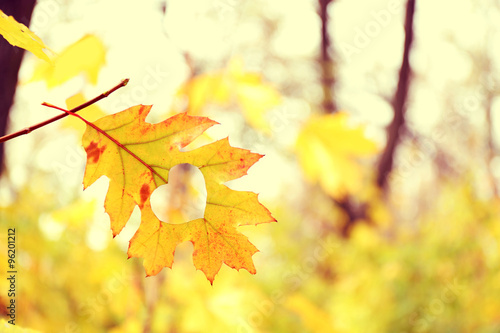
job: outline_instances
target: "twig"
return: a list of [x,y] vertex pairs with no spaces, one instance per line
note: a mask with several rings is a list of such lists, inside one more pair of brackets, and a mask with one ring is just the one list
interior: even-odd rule
[[[26,128],[16,132],[0,137],[0,143],[7,141],[19,136],[27,134],[39,128],[47,125],[62,118],[66,117],[69,113],[64,113],[62,114],[32,126]],[[68,112],[73,113],[77,112],[93,104],[106,97],[115,91],[122,87],[126,86],[130,79],[124,79],[117,85],[111,89],[105,92],[89,101],[78,106],[68,111]],[[42,103],[43,106],[47,103]]]

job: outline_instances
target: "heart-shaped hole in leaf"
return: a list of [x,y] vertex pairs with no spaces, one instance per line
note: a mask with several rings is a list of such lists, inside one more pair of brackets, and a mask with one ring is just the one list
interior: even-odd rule
[[207,192],[204,177],[200,170],[195,166],[186,163],[174,166],[169,172],[168,180],[168,184],[158,187],[151,195],[151,207],[156,216],[163,222],[174,224],[179,224],[204,217],[207,196]]

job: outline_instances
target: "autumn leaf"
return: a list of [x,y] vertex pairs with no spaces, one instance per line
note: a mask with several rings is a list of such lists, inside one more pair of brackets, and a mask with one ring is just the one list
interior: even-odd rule
[[257,128],[265,130],[269,129],[269,125],[265,119],[265,113],[274,107],[280,104],[281,98],[277,90],[270,84],[265,82],[260,74],[248,72],[244,71],[242,59],[235,58],[230,61],[227,69],[197,76],[188,81],[181,87],[177,93],[178,98],[184,96],[188,99],[188,109],[191,114],[201,114],[202,108],[211,103],[226,107],[234,101],[242,108],[242,111],[249,124]]
[[43,43],[44,42],[23,24],[19,23],[11,16],[7,16],[4,12],[0,10],[0,33],[11,45],[20,47],[31,52],[41,59],[51,63],[51,60],[46,52],[53,52]]
[[27,82],[45,80],[50,89],[67,81],[83,72],[91,84],[97,84],[98,74],[100,69],[105,63],[105,55],[106,51],[102,42],[98,37],[91,35],[87,35],[65,49],[54,59],[54,64],[50,65],[45,63],[38,64],[31,79]]
[[297,140],[296,149],[298,157],[307,178],[313,182],[319,182],[326,192],[335,198],[340,198],[349,193],[356,193],[363,187],[364,172],[358,162],[360,158],[373,156],[378,150],[376,144],[365,136],[364,128],[360,126],[350,126],[347,113],[339,113],[311,118],[301,131]]
[[[212,143],[190,151],[180,150],[202,134],[206,129],[218,123],[207,118],[191,116],[183,112],[157,124],[146,123],[145,119],[152,106],[138,105],[116,114],[105,117],[93,123],[88,123],[82,142],[87,154],[87,161],[83,184],[85,189],[102,176],[106,176],[111,180],[105,202],[105,210],[110,215],[112,233],[115,237],[126,224],[135,206],[139,206],[141,213],[141,225],[131,240],[128,253],[129,257],[143,257],[147,275],[155,275],[164,267],[172,267],[174,250],[179,243],[190,241],[194,244],[193,260],[196,268],[203,271],[211,284],[223,263],[238,270],[244,268],[254,275],[255,269],[251,256],[258,251],[236,228],[242,225],[252,225],[275,221],[268,210],[258,202],[256,193],[231,190],[222,183],[244,176],[252,165],[263,156],[244,149],[231,147],[227,138]],[[174,165],[189,163],[199,168],[204,176],[207,190],[207,201],[204,217],[181,224],[171,224],[159,220],[151,209],[150,196],[155,189],[167,183],[169,171]]]

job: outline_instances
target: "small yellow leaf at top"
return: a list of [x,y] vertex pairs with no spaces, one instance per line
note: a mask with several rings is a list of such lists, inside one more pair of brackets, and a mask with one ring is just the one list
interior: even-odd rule
[[341,198],[348,193],[358,193],[362,188],[365,175],[357,160],[363,157],[369,157],[379,152],[376,144],[365,136],[363,126],[351,126],[348,122],[348,114],[340,112],[335,114],[311,118],[301,131],[296,143],[296,149],[298,157],[307,178],[312,182],[318,182],[328,194],[335,198]]
[[41,63],[36,67],[33,76],[28,82],[46,80],[48,88],[52,88],[58,85],[62,84],[83,72],[86,76],[89,82],[96,85],[99,71],[105,63],[106,50],[102,42],[98,37],[92,35],[88,35],[63,50],[54,60],[54,64],[50,65],[45,63]]
[[51,52],[49,48],[42,42],[42,40],[31,31],[23,24],[19,23],[11,16],[7,16],[4,12],[0,10],[0,33],[11,45],[19,47],[31,52],[38,57],[50,63],[51,60],[46,52]]
[[[107,115],[100,107],[95,104],[93,104],[78,112],[85,118],[85,119],[92,122]],[[86,128],[86,124],[76,117],[69,116],[64,118],[61,124],[62,128],[70,128],[76,130],[79,135],[83,135]],[[81,92],[70,97],[66,100],[66,104],[68,111],[88,101]]]

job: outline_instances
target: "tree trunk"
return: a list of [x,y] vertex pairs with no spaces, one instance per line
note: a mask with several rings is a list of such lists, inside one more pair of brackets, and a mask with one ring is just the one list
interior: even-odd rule
[[333,70],[333,62],[330,55],[331,43],[330,37],[328,31],[328,7],[334,0],[318,0],[319,6],[319,14],[321,21],[321,48],[320,55],[321,77],[323,92],[323,108],[325,113],[332,113],[338,110],[335,101],[333,92],[335,81]]
[[[10,45],[4,38],[0,38],[0,137],[6,134],[10,109],[13,103],[18,80],[18,74],[24,52],[23,49]],[[36,0],[0,0],[0,8],[6,15],[13,16],[19,22],[29,26],[29,24]],[[4,144],[0,142],[0,174],[4,168]]]
[[400,69],[399,78],[397,89],[393,99],[394,118],[388,128],[388,138],[386,146],[381,158],[378,170],[377,183],[379,187],[385,190],[387,186],[388,177],[393,168],[395,151],[400,139],[401,130],[404,128],[407,96],[410,79],[411,71],[409,59],[409,55],[411,50],[413,38],[413,25],[416,0],[408,0],[406,9],[405,28],[405,37],[404,50],[402,64]]

